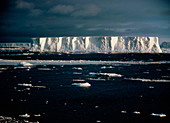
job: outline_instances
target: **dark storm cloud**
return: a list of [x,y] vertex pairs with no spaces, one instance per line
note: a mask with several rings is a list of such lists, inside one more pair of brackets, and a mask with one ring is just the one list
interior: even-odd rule
[[110,35],[145,36],[149,36],[170,37],[170,4],[169,0],[112,0],[92,0],[94,1],[88,0],[38,0],[2,0],[0,10],[0,37],[17,37],[22,36],[26,37],[47,36],[69,36],[92,35]]

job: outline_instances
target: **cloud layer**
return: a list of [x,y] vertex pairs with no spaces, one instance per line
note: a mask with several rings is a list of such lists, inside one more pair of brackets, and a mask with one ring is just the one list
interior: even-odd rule
[[49,12],[53,13],[62,14],[68,14],[73,12],[74,8],[73,6],[69,5],[57,5],[55,6],[50,9],[49,8]]
[[170,2],[167,0],[129,0],[127,3],[127,0],[105,0],[107,1],[99,0],[80,0],[64,0],[60,1],[52,0],[14,0],[2,0],[0,7],[0,38],[5,37],[22,37],[57,36],[69,36],[96,35],[100,35],[137,36],[149,36],[170,37]]

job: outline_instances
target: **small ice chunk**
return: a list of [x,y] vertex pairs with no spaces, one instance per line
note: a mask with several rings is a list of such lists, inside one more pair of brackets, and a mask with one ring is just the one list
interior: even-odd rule
[[29,121],[28,120],[24,120],[25,123],[29,123]]
[[99,74],[103,76],[114,77],[122,77],[122,75],[114,73],[101,73]]
[[136,114],[140,114],[140,112],[139,111],[135,111],[132,113]]
[[39,88],[46,88],[46,86],[34,86],[32,87]]
[[166,117],[166,114],[160,113],[162,114],[151,113],[152,116],[162,117]]
[[153,86],[149,86],[150,89],[153,89],[155,87]]
[[111,73],[96,73],[90,72],[89,74],[92,76],[97,76],[110,77],[122,77],[122,75],[121,74]]
[[71,81],[77,81],[75,82],[79,81],[84,82],[86,80],[80,79],[74,79]]
[[105,77],[104,79],[103,79],[99,77],[100,78],[95,79],[97,78],[88,78],[88,80],[99,81],[106,81]]
[[18,84],[18,86],[21,86],[32,87],[32,84],[28,84],[22,83],[24,84]]
[[40,117],[42,115],[38,114],[34,114],[35,117]]
[[111,66],[102,66],[101,69],[112,68],[114,67]]
[[9,121],[8,122],[12,121],[12,117],[5,117],[7,116],[4,117],[5,121]]
[[102,121],[98,120],[95,122],[99,123]]
[[144,96],[142,95],[138,96],[141,98]]
[[12,117],[0,116],[0,123],[4,123],[11,122],[12,121]]
[[122,109],[121,113],[127,113],[127,111],[123,110]]
[[83,73],[79,72],[73,72],[73,74],[78,74],[78,75]]
[[95,108],[99,108],[99,106],[95,106]]
[[38,70],[43,71],[49,71],[53,69],[49,68],[38,68]]
[[4,121],[4,119],[5,121],[4,116],[0,116],[0,121]]
[[156,71],[163,71],[160,69],[156,69]]
[[85,83],[72,83],[73,86],[84,87],[90,87],[92,85],[87,82]]
[[30,115],[26,113],[27,114],[21,115],[19,115],[19,117],[28,118],[30,117]]
[[21,62],[17,65],[20,66],[33,66],[33,64],[26,62]]
[[26,71],[30,71],[29,67],[27,70],[26,68]]
[[6,68],[0,68],[0,70],[4,70],[3,71],[8,69]]
[[132,80],[146,82],[170,82],[170,80],[161,80],[155,79],[151,79],[137,78],[124,78],[127,80]]
[[149,74],[149,72],[142,72],[145,74]]
[[99,76],[101,74],[99,73],[90,72],[89,75],[94,76]]
[[30,89],[31,88],[26,88],[23,90],[29,91]]
[[72,69],[78,70],[82,70],[82,68],[80,67],[73,67]]
[[46,105],[47,104],[50,102],[46,101]]

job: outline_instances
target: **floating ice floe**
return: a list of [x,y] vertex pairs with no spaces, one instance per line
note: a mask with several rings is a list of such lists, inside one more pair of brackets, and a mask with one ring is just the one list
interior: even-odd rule
[[150,89],[153,89],[155,87],[153,86],[149,86]]
[[88,80],[99,81],[106,81],[106,79],[96,78],[98,79],[94,78],[88,78]]
[[46,88],[46,86],[33,86],[31,87],[40,88]]
[[42,115],[38,114],[34,114],[35,117],[40,117]]
[[96,109],[100,107],[99,106],[95,106]]
[[20,66],[24,66],[28,67],[29,66],[33,66],[33,64],[23,61],[24,62],[21,62],[17,65]]
[[[29,91],[30,91],[30,88],[24,88],[26,89],[18,90],[17,89],[18,92]],[[15,90],[16,90],[16,89],[15,88]]]
[[90,72],[89,74],[92,76],[96,76],[103,77],[101,76],[106,77],[122,77],[122,75],[121,74],[111,73],[96,73]]
[[45,104],[48,104],[50,102],[46,101]]
[[79,81],[83,82],[86,80],[81,79],[74,79],[71,81],[75,81],[78,82],[76,81],[81,82]]
[[73,67],[72,69],[78,70],[82,70],[82,68],[80,67]]
[[77,74],[78,75],[83,73],[80,72],[73,72],[73,74]]
[[102,66],[101,69],[114,68],[111,66]]
[[31,67],[30,66],[26,67],[28,66],[16,66],[18,67],[14,67],[14,69],[27,69],[27,71],[29,71]]
[[28,57],[25,58],[31,59],[32,58],[28,56]]
[[142,72],[145,74],[149,74],[149,72]]
[[73,86],[82,87],[90,87],[92,85],[87,82],[85,83],[72,83]]
[[137,78],[124,78],[127,80],[132,80],[146,82],[170,82],[170,80],[161,80],[155,79],[151,79]]
[[[12,117],[0,116],[0,123],[2,121],[5,121],[1,123],[6,123],[7,121],[12,121]],[[5,122],[6,121],[6,122]]]
[[32,87],[32,84],[28,84],[22,83],[24,84],[18,84],[18,86],[23,86],[28,87]]
[[19,117],[28,118],[30,117],[30,115],[26,113],[27,114],[21,115],[19,115]]
[[102,121],[98,120],[95,122],[99,123]]
[[23,53],[23,55],[34,55],[34,53]]
[[138,111],[135,111],[132,113],[137,114],[142,114]]
[[41,88],[46,88],[46,86],[34,86],[31,84],[25,84],[27,83],[20,84],[19,82],[18,86],[30,87]]
[[5,71],[3,70],[7,70],[7,68],[0,68],[0,70]]
[[156,71],[163,71],[160,69],[156,69]]
[[120,112],[124,114],[128,112],[124,110],[122,110],[122,111]]
[[53,69],[49,68],[38,68],[38,70],[45,71],[49,71]]
[[160,113],[162,114],[151,113],[152,116],[162,117],[166,117],[166,114]]

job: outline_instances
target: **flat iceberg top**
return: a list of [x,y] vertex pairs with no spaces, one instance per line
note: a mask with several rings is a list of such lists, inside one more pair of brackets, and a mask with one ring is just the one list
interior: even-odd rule
[[94,53],[103,52],[137,52],[141,53],[145,52],[149,53],[153,52],[160,53],[163,51],[160,48],[159,44],[158,37],[132,37],[122,36],[124,37],[118,36],[83,36],[79,37],[48,37],[32,38],[32,42],[31,51],[50,52],[82,52],[86,53],[87,52],[96,52]]

